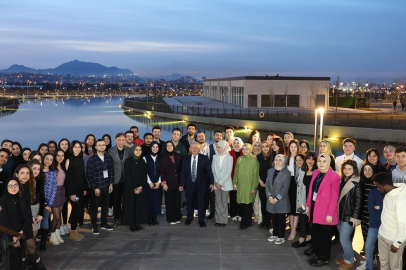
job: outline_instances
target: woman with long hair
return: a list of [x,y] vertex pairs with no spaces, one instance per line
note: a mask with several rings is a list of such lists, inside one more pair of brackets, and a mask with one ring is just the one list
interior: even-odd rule
[[380,159],[380,155],[379,151],[375,148],[371,148],[366,151],[365,158],[363,164],[364,165],[368,163],[373,166],[374,174],[376,174],[380,172],[387,172],[387,170],[382,164]]
[[17,142],[13,142],[12,145],[12,149],[10,158],[14,161],[14,168],[16,168],[19,164],[23,164],[23,160],[24,162],[22,155],[22,148],[21,144]]
[[276,136],[275,133],[269,133],[266,138],[267,142],[268,140],[271,145],[273,140]]
[[42,155],[37,151],[32,151],[30,155],[29,160],[31,160],[35,159],[39,161],[41,164],[42,162]]
[[309,142],[306,140],[301,140],[299,143],[299,153],[305,155],[306,155],[309,150],[310,146],[309,147]]
[[268,170],[266,184],[266,193],[268,198],[267,205],[267,210],[271,215],[273,226],[272,236],[270,236],[267,240],[276,244],[281,244],[285,242],[285,230],[286,222],[285,218],[286,214],[290,212],[290,204],[288,192],[289,192],[290,180],[290,172],[286,168],[286,157],[278,153],[275,158],[274,163],[274,167]]
[[181,207],[181,194],[178,188],[179,186],[180,171],[182,162],[182,157],[180,153],[174,152],[175,147],[172,141],[167,141],[165,146],[166,148],[166,155],[161,156],[160,169],[163,190],[164,190],[165,201],[166,213],[167,222],[172,225],[180,224],[182,218]]
[[22,151],[22,160],[20,164],[26,164],[30,161],[31,149],[29,148],[23,148]]
[[273,141],[271,146],[272,150],[271,153],[271,158],[270,163],[271,161],[271,167],[273,166],[274,158],[277,156],[275,155],[281,154],[285,156],[286,156],[285,148],[284,145],[283,141],[281,137],[275,137]]
[[289,215],[290,225],[290,230],[291,228],[290,234],[288,240],[294,240],[296,236],[297,230],[298,221],[298,217],[296,205],[297,195],[296,173],[295,157],[299,154],[299,143],[297,139],[293,139],[288,143],[287,162],[287,166],[286,166],[288,170],[291,174],[291,181],[289,190],[289,194],[290,204],[291,210]]
[[332,152],[332,147],[331,143],[327,140],[325,139],[320,142],[319,149],[319,153],[322,154],[327,154],[330,156],[331,164],[330,162],[330,166],[335,172],[335,157]]
[[[58,187],[57,196],[53,206],[59,205],[63,202],[61,209],[61,219],[59,222],[59,227],[57,233],[60,235],[65,235],[71,233],[67,225],[68,221],[68,213],[67,209],[68,205],[65,187],[66,173],[66,158],[67,154],[61,149],[57,149],[54,153],[54,159],[57,163],[58,175],[57,173]],[[61,224],[63,220],[63,225]]]
[[261,141],[260,134],[258,130],[253,130],[250,134],[248,138],[247,143],[249,143],[251,145],[256,141],[262,142]]
[[112,147],[112,143],[111,136],[108,134],[104,134],[102,137],[103,141],[104,140],[106,144],[106,152]]
[[49,140],[47,144],[48,148],[48,152],[52,153],[53,155],[56,150],[57,148],[57,143],[55,141],[51,140],[50,142]]
[[96,139],[94,135],[92,134],[88,134],[85,138],[84,145],[85,143],[85,154],[90,157],[91,156],[95,153],[95,149],[94,148]]
[[286,153],[288,152],[289,146],[290,141],[294,139],[294,134],[291,132],[285,132],[285,133],[283,137],[284,148]]
[[38,147],[37,152],[38,150],[38,153],[43,157],[47,152],[48,154],[48,145],[44,143],[41,143]]
[[148,187],[146,189],[146,193],[148,209],[148,225],[158,225],[157,215],[161,214],[161,207],[162,191],[161,186],[160,163],[160,156],[158,155],[159,149],[159,142],[153,141],[148,148],[150,148],[149,153],[144,156],[146,162]]
[[65,183],[66,189],[66,195],[70,201],[72,210],[71,209],[70,222],[71,226],[70,235],[70,239],[74,241],[83,241],[84,235],[79,233],[78,228],[78,224],[83,217],[84,213],[84,210],[82,206],[83,197],[86,193],[89,187],[86,177],[85,168],[85,163],[83,158],[83,154],[81,150],[81,144],[78,140],[73,140],[69,150],[70,154],[65,164],[66,170],[66,179]]
[[258,160],[252,156],[252,146],[247,143],[243,145],[241,152],[242,151],[244,155],[239,157],[236,164],[235,168],[233,181],[234,189],[237,193],[237,202],[240,206],[241,214],[241,220],[240,229],[244,230],[252,225],[252,205],[255,199],[255,195],[257,190],[258,185],[259,165]]
[[216,221],[216,226],[220,226],[224,227],[228,222],[228,201],[229,193],[233,188],[232,180],[231,175],[233,167],[233,159],[228,151],[229,145],[226,141],[222,140],[216,144],[217,153],[213,157],[212,168],[214,180],[214,187],[215,197],[216,211],[215,215]]
[[338,223],[338,210],[337,203],[340,191],[340,178],[338,174],[331,169],[330,164],[331,162],[330,155],[326,154],[319,154],[317,161],[317,165],[318,169],[314,170],[306,203],[306,214],[309,218],[309,222],[311,222],[312,232],[312,242],[315,256],[308,261],[311,266],[318,267],[328,264],[331,256],[331,247],[332,243],[331,238],[333,229]]
[[65,153],[68,153],[70,148],[70,141],[66,138],[62,138],[59,142],[57,147],[58,149],[62,149]]
[[[233,221],[241,220],[241,215],[239,206],[237,202],[237,191],[233,189],[229,192],[230,208],[230,216]],[[232,144],[233,148],[230,152],[230,156],[231,155],[233,159],[233,163],[232,178],[234,177],[234,172],[236,164],[238,157],[242,156],[243,155],[241,150],[244,144],[241,138],[239,137],[235,137],[233,142]]]
[[353,265],[354,261],[354,251],[352,245],[352,238],[351,236],[356,226],[360,225],[361,221],[362,201],[362,190],[356,160],[348,159],[342,162],[340,170],[341,177],[340,190],[340,194],[338,202],[338,228],[340,236],[340,241],[343,248],[344,254],[342,258],[337,260],[336,262],[342,270],[350,269]]
[[268,171],[271,167],[270,156],[271,158],[271,143],[267,140],[262,142],[262,153],[257,156],[259,164],[259,176],[258,195],[260,200],[260,204],[262,217],[262,222],[258,221],[258,227],[269,230],[271,226],[270,222],[271,218],[270,213],[266,210],[267,204],[267,198],[265,189],[266,185],[266,180]]

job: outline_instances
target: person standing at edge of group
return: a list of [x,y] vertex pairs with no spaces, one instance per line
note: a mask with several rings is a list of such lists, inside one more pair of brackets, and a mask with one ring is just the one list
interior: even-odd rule
[[395,149],[396,149],[395,147],[391,145],[388,145],[384,147],[383,152],[384,157],[386,161],[383,165],[387,170],[390,174],[394,168],[395,169],[397,163],[396,162]]
[[[175,127],[172,131],[171,141],[174,146],[174,152],[177,153],[181,154],[181,156],[184,156],[188,154],[188,151],[184,145],[185,144],[180,143],[181,131],[179,128]],[[167,154],[166,144],[165,142],[161,149],[161,156],[163,156]]]
[[207,189],[213,192],[214,179],[209,160],[206,156],[199,154],[200,149],[198,142],[192,141],[190,147],[191,155],[186,156],[183,158],[181,171],[179,191],[181,192],[185,190],[187,202],[187,218],[185,222],[186,225],[190,225],[193,219],[193,211],[194,201],[197,200],[198,210],[199,227],[206,227],[205,221],[205,197]]
[[343,148],[344,154],[340,156],[337,157],[335,161],[335,170],[338,174],[341,168],[341,164],[344,160],[348,159],[352,159],[353,160],[357,163],[358,171],[362,171],[361,170],[363,164],[363,160],[358,157],[355,153],[356,145],[356,141],[352,138],[345,138],[342,143],[343,144]]
[[233,144],[235,137],[234,138],[235,132],[235,130],[233,126],[229,126],[227,127],[226,127],[224,131],[225,135],[225,140],[228,142],[230,150],[231,149],[233,149]]
[[139,130],[137,126],[131,126],[130,131],[132,131],[134,135],[134,139],[133,144],[143,145],[144,143],[144,142],[139,136]]
[[259,227],[265,229],[269,230],[271,227],[271,218],[270,214],[267,210],[267,197],[265,188],[266,186],[266,180],[268,171],[271,167],[270,157],[271,155],[271,144],[268,140],[262,141],[262,153],[257,156],[259,164],[259,177],[258,194],[261,204],[262,222],[258,224]]
[[98,235],[99,231],[97,224],[98,207],[101,206],[101,229],[109,230],[110,231],[114,229],[107,224],[107,219],[109,200],[110,194],[113,190],[114,176],[114,168],[112,160],[110,156],[105,154],[105,143],[102,139],[98,139],[95,144],[96,154],[90,157],[87,163],[87,178],[91,188],[91,205],[92,209],[91,214],[91,221],[93,230],[93,234]]
[[159,225],[157,217],[161,212],[161,208],[162,204],[161,202],[162,196],[161,182],[160,167],[160,156],[158,155],[159,149],[159,142],[153,141],[150,146],[150,150],[144,157],[146,162],[147,174],[147,181],[148,185],[146,188],[146,194],[148,210],[148,225]]
[[285,218],[286,214],[290,212],[290,203],[288,194],[289,190],[291,174],[290,173],[285,166],[286,162],[286,157],[280,154],[275,156],[274,163],[274,167],[269,170],[267,174],[266,187],[266,194],[268,198],[267,206],[267,210],[271,215],[273,226],[273,230],[272,235],[267,240],[279,245],[285,242],[285,230],[286,222]]
[[237,192],[237,202],[239,205],[241,212],[241,217],[240,230],[244,230],[251,226],[252,226],[252,206],[255,199],[255,195],[257,191],[258,184],[259,166],[258,160],[252,156],[252,146],[248,143],[243,145],[242,150],[243,156],[240,156],[237,160],[234,172],[233,185],[234,188]]
[[[230,203],[229,210],[231,220],[236,221],[238,220],[241,221],[241,213],[240,208],[237,202],[237,191],[233,189],[229,193],[229,199]],[[241,150],[244,143],[243,142],[241,138],[237,137],[235,137],[232,145],[233,149],[230,152],[230,154],[233,158],[233,164],[232,179],[234,179],[234,175],[236,163],[238,158],[239,157],[243,155]]]
[[182,155],[174,151],[175,147],[172,141],[168,141],[165,146],[166,148],[166,154],[161,156],[160,169],[162,184],[164,192],[165,197],[166,215],[167,220],[172,226],[181,222],[182,215],[181,210],[181,195],[179,189],[179,182],[182,160]]
[[184,145],[187,151],[188,154],[189,152],[190,145],[192,141],[195,141],[195,134],[197,130],[196,125],[192,123],[189,123],[187,126],[187,134],[181,137],[180,142],[181,143]]
[[215,201],[216,207],[216,226],[220,226],[224,227],[228,222],[228,201],[229,193],[233,188],[232,180],[231,175],[233,167],[233,159],[229,153],[229,146],[227,142],[221,140],[215,144],[216,149],[216,153],[213,157],[212,163],[211,165],[213,173],[214,181],[214,192],[216,197]]
[[340,190],[340,194],[338,202],[338,223],[337,227],[339,231],[341,244],[344,252],[343,257],[337,260],[336,262],[339,266],[339,270],[347,270],[353,267],[354,259],[354,251],[352,245],[352,238],[351,236],[356,226],[361,225],[361,214],[363,202],[362,186],[361,185],[357,164],[354,160],[348,159],[342,162],[340,170],[341,177]]
[[0,148],[0,198],[6,190],[6,181],[9,177],[8,173],[6,171],[5,173],[4,166],[6,165],[10,155],[10,151],[8,149],[4,148]]
[[378,244],[380,264],[380,269],[385,270],[402,270],[402,254],[405,247],[406,233],[406,217],[405,213],[406,205],[406,185],[402,183],[401,184],[392,182],[392,176],[388,173],[378,173],[373,179],[378,191],[385,195],[383,202],[383,208],[381,216],[381,223],[378,234]]
[[4,139],[1,144],[1,148],[7,149],[9,152],[9,156],[7,157],[6,164],[4,164],[2,168],[5,173],[6,173],[7,177],[11,177],[14,172],[15,164],[14,165],[14,160],[10,158],[12,151],[12,141],[8,139]]
[[65,164],[66,168],[66,179],[65,183],[66,189],[66,194],[71,204],[71,211],[70,222],[71,224],[70,239],[74,241],[83,241],[84,235],[79,233],[78,228],[78,224],[83,216],[83,208],[82,206],[83,196],[85,196],[89,187],[86,177],[85,164],[83,157],[83,154],[81,150],[81,144],[78,140],[74,140],[71,145],[69,149],[70,154]]
[[130,149],[133,145],[134,137],[134,133],[130,130],[125,132],[125,146],[129,147]]
[[328,264],[331,256],[331,247],[332,243],[331,238],[333,229],[338,223],[338,209],[337,205],[340,189],[340,176],[330,168],[330,156],[326,154],[319,154],[317,161],[318,170],[314,170],[311,182],[308,196],[306,204],[306,214],[309,218],[312,228],[312,240],[315,256],[308,261],[311,266],[318,267]]
[[125,162],[128,158],[132,156],[131,152],[131,148],[130,148],[125,145],[126,139],[125,135],[122,133],[117,133],[115,139],[116,145],[108,150],[108,153],[112,160],[114,168],[114,174],[113,195],[113,209],[114,219],[113,228],[117,228],[120,222],[122,209],[122,204],[124,188],[124,166]]
[[145,161],[142,157],[143,155],[141,145],[134,145],[131,149],[132,156],[125,161],[124,168],[125,183],[123,200],[122,223],[124,225],[128,225],[133,233],[144,228],[139,225],[146,222],[147,218],[146,191],[144,190],[148,187],[147,178],[147,169]]
[[288,240],[294,240],[296,236],[298,223],[299,221],[296,205],[297,195],[296,173],[296,169],[295,158],[299,151],[299,143],[297,139],[293,139],[288,143],[287,162],[287,166],[286,166],[288,170],[291,174],[291,181],[289,189],[289,197],[291,210],[289,215],[290,225],[290,234]]
[[406,184],[406,148],[405,146],[401,146],[396,148],[395,152],[395,156],[397,164],[391,173],[392,177],[393,183],[401,183]]

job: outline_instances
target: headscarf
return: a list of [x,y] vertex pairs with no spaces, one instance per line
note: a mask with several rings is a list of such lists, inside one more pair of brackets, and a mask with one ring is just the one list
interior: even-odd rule
[[6,201],[5,209],[2,211],[6,211],[9,218],[9,222],[13,229],[14,230],[16,230],[21,229],[22,225],[21,223],[22,219],[22,213],[20,203],[20,197],[19,192],[13,195],[9,193],[7,187],[10,181],[14,180],[15,181],[16,181],[19,186],[20,192],[21,190],[21,185],[18,180],[17,178],[14,177],[7,179],[5,186],[4,197]]
[[165,146],[165,148],[168,143],[172,144],[173,148],[174,149],[170,152],[166,149],[165,149],[167,154],[170,156],[173,156],[175,152],[175,150],[174,152],[175,147],[172,141],[167,141]]
[[155,141],[151,142],[151,143],[149,147],[149,154],[154,157],[159,153],[157,152],[158,153],[154,153],[152,152],[152,148],[154,145],[158,145],[158,152],[159,150],[159,143]]
[[281,158],[282,163],[281,167],[278,167],[278,168],[275,166],[274,165],[276,171],[277,170],[283,170],[281,169],[285,168],[286,162],[286,158],[285,156],[281,154],[278,154],[276,155],[274,160],[278,159],[276,158]]
[[331,144],[328,140],[324,139],[326,140],[323,140],[319,143],[322,144],[320,143],[325,143],[327,147],[327,149],[326,153],[331,156],[334,157],[333,153],[332,152],[332,148]]
[[[136,160],[138,161],[139,160],[142,158],[142,149],[141,145],[137,144],[134,144],[131,149],[132,151],[132,157]],[[136,156],[134,153],[134,152],[136,148],[136,147],[140,147],[141,149],[141,154],[140,156]]]
[[[252,145],[253,147],[253,154],[257,155],[261,154],[262,150],[262,145],[261,141],[255,141],[255,143],[254,141]],[[260,149],[259,152],[254,152],[254,144],[259,144],[260,145]]]
[[217,144],[221,149],[221,153],[218,155],[223,156],[224,156],[228,154],[229,154],[228,147],[229,149],[229,145],[228,142],[227,142],[223,140],[219,141]]
[[251,158],[252,156],[252,152],[253,148],[251,144],[247,143],[246,142],[243,146],[244,148],[244,146],[248,147],[249,151],[249,154],[245,155],[243,155],[243,158]]
[[[233,143],[236,139],[237,140],[239,141],[241,146],[245,145],[244,144],[241,138],[239,137],[235,137]],[[233,144],[233,148],[235,152],[240,152],[241,149],[235,149]]]
[[361,179],[365,180],[366,179],[370,179],[370,178],[367,178],[364,173],[364,169],[366,166],[370,166],[372,170],[372,174],[373,172],[371,179],[376,173],[378,172],[376,166],[372,164],[369,162],[366,163],[366,164],[362,166],[360,173],[360,175]]
[[[317,159],[319,159],[321,157],[325,158],[327,161],[328,166],[330,166],[331,162],[331,158],[329,154],[327,153],[322,153],[321,155],[320,153]],[[324,173],[326,172],[321,172]],[[320,171],[320,168],[319,169]]]

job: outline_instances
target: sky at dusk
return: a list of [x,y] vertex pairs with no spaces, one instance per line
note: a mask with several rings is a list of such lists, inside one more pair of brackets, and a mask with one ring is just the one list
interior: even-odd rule
[[0,70],[14,64],[21,64],[33,68],[53,68],[67,61],[78,60],[100,63],[104,65],[130,69],[139,76],[153,76],[177,73],[199,77],[205,76],[209,78],[230,76],[276,74],[284,75],[323,76],[367,79],[371,78],[376,80],[397,78],[406,79],[406,1],[346,0],[329,1],[315,0],[287,0],[281,1],[263,0],[208,0],[204,1],[156,0],[152,1],[118,0],[48,0],[0,1]]

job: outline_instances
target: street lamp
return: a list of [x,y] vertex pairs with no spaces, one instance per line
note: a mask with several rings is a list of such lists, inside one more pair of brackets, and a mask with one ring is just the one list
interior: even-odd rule
[[319,108],[315,110],[315,122],[314,139],[314,150],[316,153],[317,145],[317,133],[318,117],[318,113],[320,113],[320,119],[319,140],[319,144],[323,139],[323,130],[324,112],[325,112],[324,108]]

